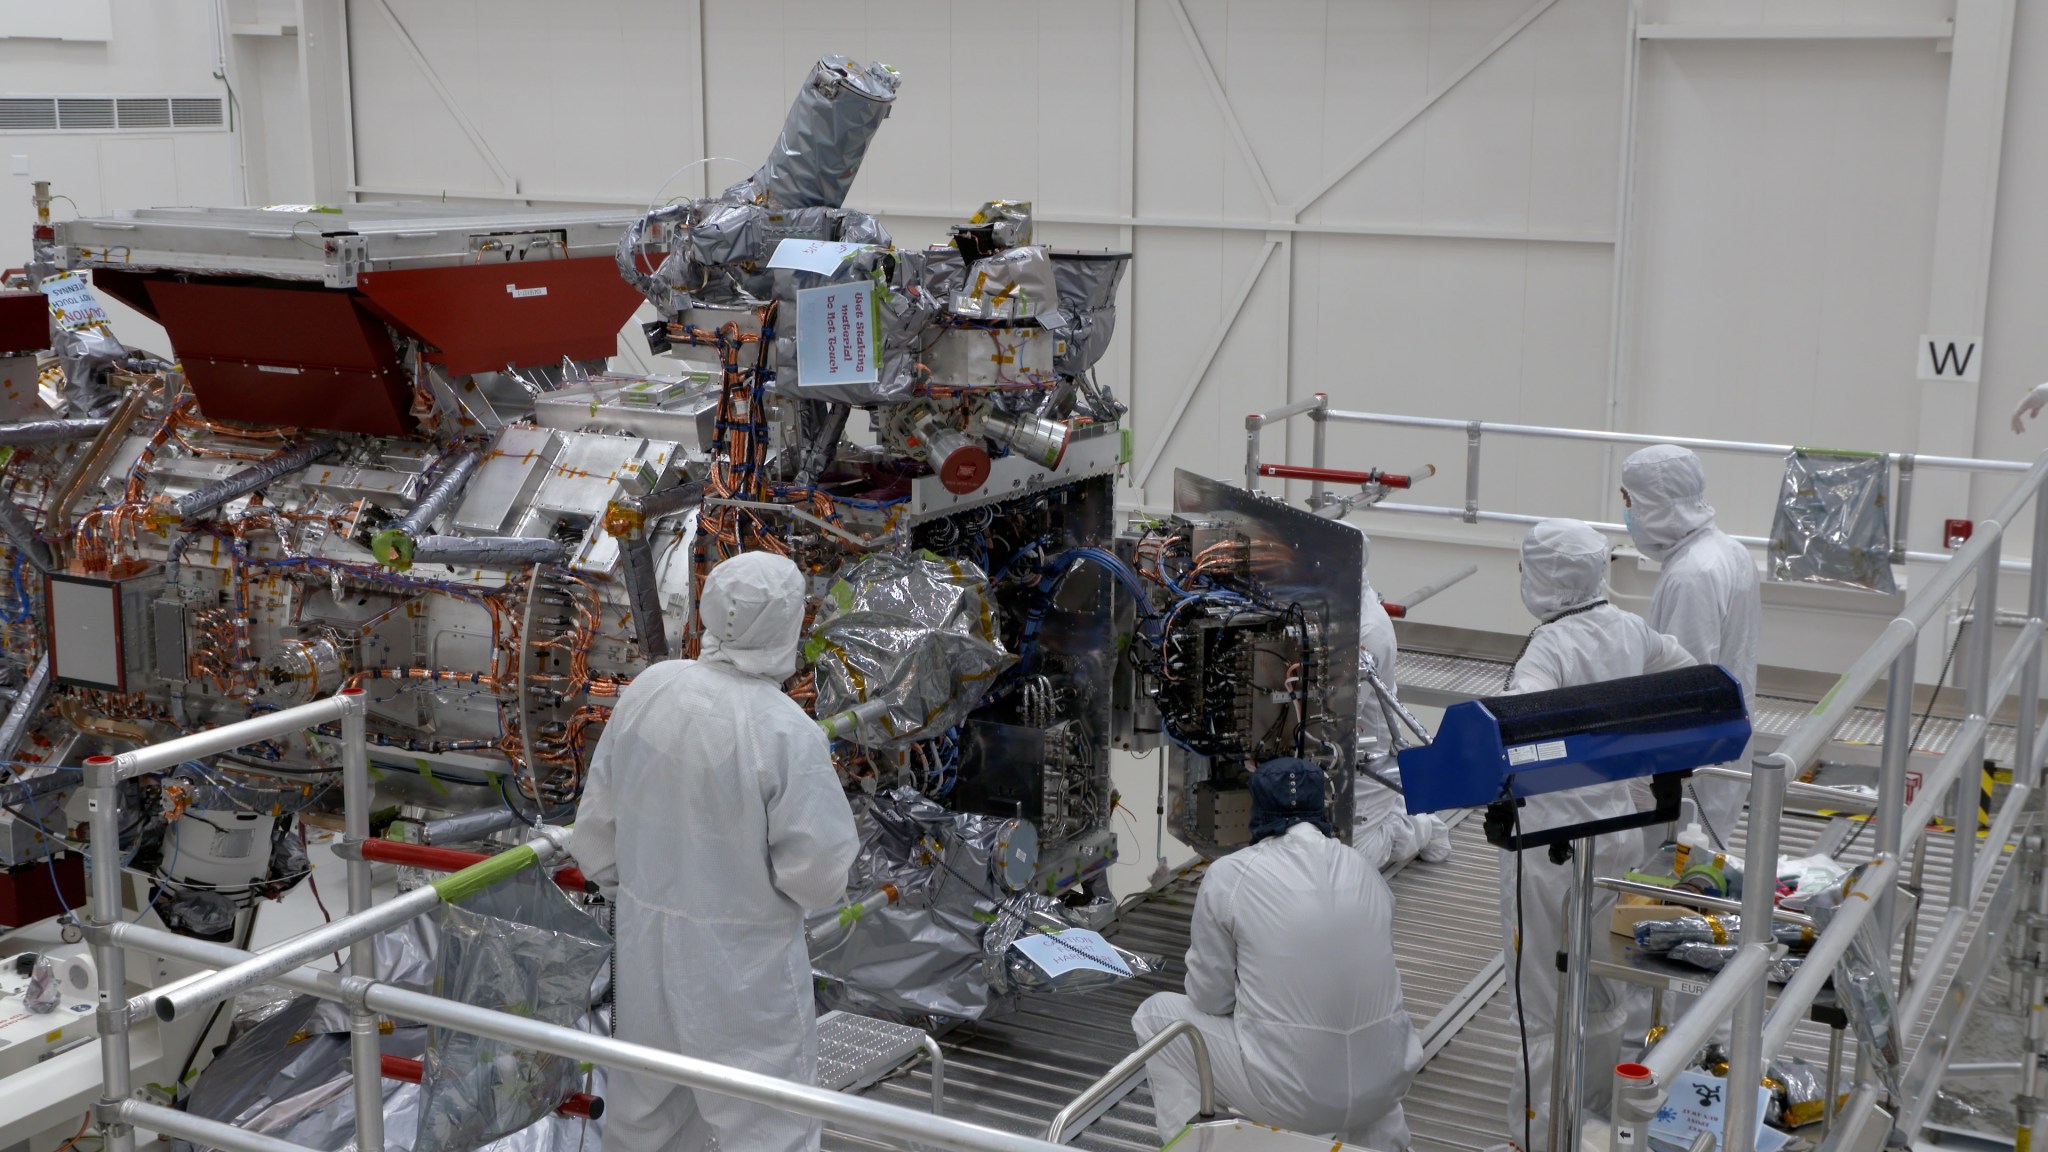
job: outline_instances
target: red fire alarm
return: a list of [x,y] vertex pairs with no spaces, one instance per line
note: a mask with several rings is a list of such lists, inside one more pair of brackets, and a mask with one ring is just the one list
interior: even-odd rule
[[1945,547],[1952,550],[1960,547],[1970,539],[1973,533],[1974,521],[1966,519],[1949,519],[1944,521],[1944,533]]

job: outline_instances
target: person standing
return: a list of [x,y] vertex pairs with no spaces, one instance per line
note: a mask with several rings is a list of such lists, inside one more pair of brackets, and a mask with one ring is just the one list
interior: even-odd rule
[[[780,687],[796,669],[806,582],[788,557],[746,552],[717,565],[706,579],[700,605],[701,657],[656,663],[624,689],[594,753],[570,847],[589,879],[617,889],[617,981],[613,1009],[618,1038],[808,1084],[815,1080],[817,1036],[803,913],[839,903],[859,842],[821,729]],[[820,1124],[806,1117],[613,1069],[607,1084],[606,1145],[641,1152],[694,1152],[715,1145],[726,1152],[808,1152],[820,1146]]]
[[[1700,460],[1690,449],[1658,444],[1632,453],[1622,465],[1622,490],[1629,533],[1638,550],[1663,567],[1646,615],[1651,629],[1675,637],[1697,663],[1722,665],[1741,685],[1746,707],[1754,713],[1761,623],[1761,593],[1757,567],[1748,550],[1716,527],[1714,508],[1705,500],[1706,476]],[[1697,778],[1690,785],[1705,828],[1716,844],[1725,847],[1734,834],[1744,807],[1747,789],[1741,781]]]
[[[1607,602],[1608,542],[1597,530],[1577,520],[1543,520],[1532,527],[1521,545],[1521,593],[1526,609],[1540,621],[1509,675],[1505,689],[1510,695],[1578,686],[1692,666],[1696,662],[1673,637],[1655,632],[1640,618]],[[1519,1073],[1510,1076],[1508,1118],[1512,1146],[1527,1152],[1547,1152],[1559,1006],[1556,956],[1562,948],[1573,883],[1571,864],[1552,862],[1547,848],[1501,853],[1500,908],[1503,953],[1510,960],[1509,993],[1525,1047],[1516,1051]],[[1582,1033],[1589,1075],[1580,1106],[1600,1113],[1608,1110],[1613,1078],[1599,1072],[1616,1064],[1632,996],[1617,980],[1590,979]],[[1526,833],[1625,815],[1636,810],[1627,781],[1529,796],[1518,811],[1521,830]],[[1618,871],[1639,864],[1643,841],[1638,830],[1602,835],[1594,839],[1596,867]],[[1616,895],[1602,888],[1591,906],[1596,923],[1606,923]]]

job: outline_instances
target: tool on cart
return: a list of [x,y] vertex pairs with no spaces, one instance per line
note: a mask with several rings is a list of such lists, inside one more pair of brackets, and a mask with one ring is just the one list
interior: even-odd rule
[[[1577,1101],[1586,1082],[1582,1030],[1589,983],[1594,888],[1593,849],[1595,836],[1676,820],[1681,806],[1680,784],[1692,769],[1739,759],[1752,732],[1739,683],[1718,665],[1697,667],[1528,694],[1490,697],[1458,704],[1446,710],[1434,742],[1398,753],[1407,808],[1411,815],[1485,804],[1487,840],[1509,852],[1548,846],[1555,862],[1573,862],[1575,887],[1567,936],[1572,954],[1559,957],[1565,992],[1557,1020],[1555,1101]],[[1534,830],[1522,830],[1516,812],[1527,797],[1641,778],[1651,778],[1654,807],[1618,816]],[[1578,1110],[1553,1106],[1550,1148],[1578,1146]]]

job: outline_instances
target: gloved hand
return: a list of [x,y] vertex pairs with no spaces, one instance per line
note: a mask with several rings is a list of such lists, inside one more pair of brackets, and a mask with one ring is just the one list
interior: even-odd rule
[[2016,434],[2024,432],[2025,418],[2038,415],[2044,407],[2048,407],[2048,383],[2042,383],[2030,391],[2020,402],[2014,411],[2011,422],[2012,429]]

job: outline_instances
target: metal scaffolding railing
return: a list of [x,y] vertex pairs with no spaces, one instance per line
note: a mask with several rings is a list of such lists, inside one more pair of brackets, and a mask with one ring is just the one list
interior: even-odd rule
[[[1060,1152],[1055,1144],[926,1113],[417,992],[374,980],[372,938],[377,932],[566,854],[559,829],[543,829],[538,838],[380,905],[371,904],[371,860],[353,848],[369,840],[370,795],[365,724],[368,700],[359,688],[329,698],[112,756],[91,756],[84,765],[92,870],[87,935],[99,976],[97,1016],[103,1086],[92,1113],[108,1152],[134,1152],[136,1127],[235,1152],[314,1152],[306,1147],[132,1098],[130,1027],[152,1014],[169,1021],[265,981],[348,1006],[350,1017],[351,1071],[358,1149],[384,1148],[380,1016],[408,1019],[764,1105],[890,1139],[961,1152]],[[341,734],[348,915],[255,952],[127,923],[121,900],[119,785],[125,780],[271,738],[338,723]],[[209,971],[129,999],[125,959],[128,950],[209,966]],[[346,943],[349,950],[345,971],[336,974],[304,965]]]
[[[1725,1021],[1731,1025],[1729,1083],[1760,1083],[1765,1065],[1784,1048],[1860,930],[1873,923],[1900,966],[1893,1027],[1914,1029],[1965,942],[1971,916],[1986,912],[1984,932],[1998,932],[2016,916],[2028,916],[2025,973],[2014,972],[2033,1020],[2048,1020],[2048,853],[2040,836],[2029,833],[2000,900],[1986,890],[2019,821],[2035,812],[2045,748],[2039,729],[2044,624],[2048,608],[2048,453],[2031,463],[1888,452],[1896,471],[1891,560],[1943,564],[1802,722],[1748,772],[1708,769],[1704,773],[1747,778],[1750,788],[1749,858],[1776,861],[1787,794],[1875,814],[1876,852],[1856,894],[1814,942],[1797,975],[1770,1001],[1766,977],[1773,954],[1774,885],[1752,882],[1743,890],[1740,951],[1640,1062],[1615,1069],[1613,1149],[1646,1152],[1650,1123],[1678,1073],[1688,1067]],[[1326,425],[1332,421],[1463,433],[1468,443],[1463,507],[1389,503],[1366,481],[1360,502],[1375,511],[1455,518],[1467,522],[1535,523],[1540,517],[1484,510],[1480,498],[1482,444],[1489,435],[1628,446],[1671,444],[1737,456],[1785,456],[1795,446],[1343,411],[1321,395],[1248,419],[1245,484],[1256,491],[1262,475],[1314,480],[1310,506],[1337,515],[1351,506],[1327,494],[1325,484],[1360,482],[1361,473],[1327,469]],[[1970,628],[1961,671],[1967,714],[1939,761],[1909,801],[1906,772],[1913,742],[1914,673],[1921,635],[1960,591],[1974,595],[1975,617],[1995,621],[2001,569],[2028,572],[2025,612],[2008,655],[1994,668],[1994,628]],[[1992,475],[2022,474],[1995,512],[1953,553],[1914,552],[1907,548],[1913,477],[1918,467]],[[1886,685],[1880,780],[1874,803],[1853,793],[1788,781],[1812,764],[1882,679]],[[1928,824],[1945,803],[1951,826],[1948,907],[1925,954],[1915,959],[1919,901],[1907,925],[1897,923],[1900,886],[1917,886]],[[1979,777],[1992,716],[2017,693],[2012,783],[1996,821],[1979,830]],[[2016,1071],[2022,1137],[2048,1105],[2048,1029],[2034,1027]],[[1301,414],[1315,421],[1310,469],[1261,463],[1262,429]],[[1755,1094],[1730,1092],[1721,1152],[1754,1152]],[[1928,1076],[1906,1083],[1900,1127],[1913,1133],[1933,1099],[1940,1063],[1916,1053],[1914,1065]],[[2033,504],[2031,558],[2003,560],[2004,533]],[[1874,1103],[1884,1095],[1865,1080],[1857,1098]],[[1624,535],[1624,525],[1594,523],[1604,533]],[[1737,536],[1739,542],[1762,547],[1767,540]]]
[[[1766,1063],[1781,1051],[1862,927],[1873,922],[1886,942],[1900,936],[1895,918],[1902,859],[1919,844],[1940,804],[1948,804],[1951,871],[1946,916],[1895,1005],[1894,1028],[1913,1028],[1963,942],[1965,926],[1982,901],[2002,848],[2041,782],[2037,716],[2042,668],[2043,619],[2048,610],[2048,455],[2042,456],[1945,567],[1911,597],[1900,614],[1840,678],[1813,713],[1752,764],[1747,856],[1750,860],[1777,861],[1788,778],[1810,767],[1879,680],[1886,680],[1885,734],[1875,815],[1876,852],[1856,894],[1815,941],[1797,974],[1767,1006],[1767,968],[1776,948],[1772,933],[1774,885],[1750,882],[1744,888],[1739,952],[1699,999],[1638,1063],[1616,1069],[1614,1148],[1645,1152],[1650,1121],[1676,1075],[1689,1066],[1723,1020],[1730,1023],[1730,1084],[1759,1084]],[[1941,618],[1943,606],[1971,581],[1980,612],[1995,605],[2005,528],[2032,503],[2035,521],[2025,624],[2004,661],[1993,668],[1993,629],[1972,628],[1962,668],[1967,720],[1910,803],[1907,794],[1915,655],[1922,631]],[[1990,717],[2017,688],[2020,704],[2010,790],[1979,859],[1978,778]],[[1730,1092],[1721,1152],[1752,1152],[1757,1118],[1754,1094]],[[1912,1099],[1905,1107],[1923,1111],[1927,1099]]]
[[[1325,393],[1246,418],[1246,488],[1257,491],[1263,476],[1311,480],[1311,507],[1346,507],[1327,494],[1329,483],[1359,483],[1363,474],[1327,468],[1327,425],[1332,422],[1462,433],[1466,439],[1465,492],[1462,506],[1387,502],[1381,490],[1360,505],[1376,512],[1458,519],[1468,523],[1534,524],[1542,517],[1483,509],[1480,493],[1484,444],[1488,436],[1566,441],[1625,447],[1671,444],[1707,452],[1760,457],[1783,457],[1797,448],[1793,445],[1413,416],[1333,409]],[[2023,462],[1889,452],[1883,454],[1894,467],[1892,562],[1945,563],[1952,554],[1908,550],[1909,528],[1915,472],[1921,468],[1990,475],[2024,473],[2030,467]],[[1262,461],[1262,436],[1266,428],[1304,414],[1313,421],[1312,467],[1278,465]],[[1625,525],[1589,520],[1593,527],[1610,535],[1626,536]],[[1767,547],[1766,538],[1736,535],[1731,538],[1752,547]],[[2023,570],[2024,562],[2006,566]]]

